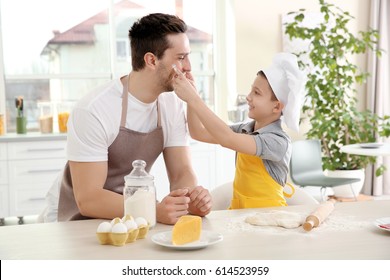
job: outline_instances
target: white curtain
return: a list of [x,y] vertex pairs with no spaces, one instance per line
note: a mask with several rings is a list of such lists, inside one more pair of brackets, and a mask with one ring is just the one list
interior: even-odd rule
[[[372,28],[378,30],[380,37],[378,47],[383,50],[382,56],[379,58],[371,52],[368,57],[368,70],[370,74],[367,83],[367,108],[380,116],[390,115],[390,26],[390,1],[386,0],[371,0],[371,9],[370,24]],[[363,193],[376,196],[385,195],[390,195],[390,156],[385,157],[379,157],[376,165],[366,169],[366,178]],[[383,176],[377,177],[375,175],[375,169],[382,164],[386,166],[387,170]],[[384,142],[390,142],[390,139],[380,139]]]

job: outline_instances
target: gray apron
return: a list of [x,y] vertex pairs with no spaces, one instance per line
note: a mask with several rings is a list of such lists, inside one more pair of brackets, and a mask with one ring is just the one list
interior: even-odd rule
[[[163,144],[164,140],[159,107],[156,101],[158,115],[157,128],[148,133],[144,133],[131,130],[125,127],[128,102],[128,77],[126,77],[124,83],[122,99],[122,110],[119,133],[114,141],[108,148],[108,174],[103,188],[117,193],[123,195],[124,181],[124,177],[132,171],[132,161],[139,159],[144,160],[147,164],[146,169],[148,173],[157,158],[163,150]],[[91,217],[86,217],[81,215],[75,200],[73,190],[70,170],[68,161],[65,167],[63,178],[61,184],[58,211],[58,221],[63,221],[89,219]],[[118,205],[118,207],[123,207],[123,205]]]

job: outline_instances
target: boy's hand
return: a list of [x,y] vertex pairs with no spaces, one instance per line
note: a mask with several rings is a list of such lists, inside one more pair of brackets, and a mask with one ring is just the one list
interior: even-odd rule
[[173,68],[176,73],[176,74],[173,79],[173,84],[174,90],[178,97],[184,101],[188,103],[189,102],[194,98],[198,98],[198,94],[195,85],[193,77],[190,73],[183,74],[174,64]]
[[210,213],[212,206],[212,200],[209,191],[201,186],[197,186],[197,187],[190,189],[187,195],[188,195],[190,199],[189,208],[189,213],[195,215],[204,216]]

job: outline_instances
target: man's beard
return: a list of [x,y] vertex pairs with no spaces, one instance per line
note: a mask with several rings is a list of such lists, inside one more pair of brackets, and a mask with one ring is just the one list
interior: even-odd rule
[[157,74],[160,78],[160,82],[159,87],[161,88],[161,92],[169,92],[174,90],[173,85],[173,79],[174,73],[173,69],[168,69],[165,65],[161,65],[157,71]]

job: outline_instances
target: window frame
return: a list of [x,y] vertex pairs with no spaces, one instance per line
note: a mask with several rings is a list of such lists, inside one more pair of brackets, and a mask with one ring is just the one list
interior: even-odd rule
[[[210,106],[213,111],[227,121],[227,110],[229,101],[235,93],[236,88],[235,85],[235,45],[233,33],[231,28],[234,21],[232,10],[233,5],[231,0],[213,0],[215,16],[214,20],[213,37],[213,70],[208,70],[202,71],[194,70],[193,74],[195,78],[200,77],[207,77],[212,79],[213,83],[213,106]],[[6,110],[6,96],[5,85],[6,81],[17,80],[56,79],[114,79],[119,77],[116,66],[117,55],[116,46],[116,38],[113,9],[114,1],[108,0],[108,10],[110,30],[109,45],[110,43],[110,72],[102,73],[75,73],[53,74],[5,74],[4,63],[4,54],[2,36],[2,32],[0,32],[0,114],[5,114]],[[3,28],[0,13],[0,31]],[[233,46],[227,50],[225,46]],[[7,132],[6,122],[5,124],[5,131]],[[231,22],[227,26],[226,22]],[[223,92],[228,94],[221,94]]]

